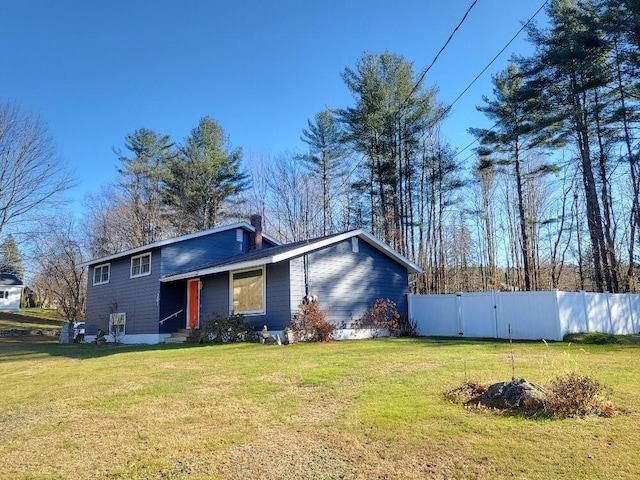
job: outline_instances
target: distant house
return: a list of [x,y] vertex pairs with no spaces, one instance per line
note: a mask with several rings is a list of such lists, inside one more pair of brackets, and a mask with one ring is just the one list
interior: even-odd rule
[[13,311],[20,310],[22,294],[24,287],[23,283],[15,274],[7,273],[0,273],[0,310],[9,310]]
[[206,231],[162,241],[117,254],[89,261],[83,265],[89,267],[86,316],[86,337],[89,341],[101,329],[110,333],[115,329],[124,343],[159,343],[179,329],[196,327],[215,314],[226,316],[233,313],[242,314],[258,330],[265,324],[272,333],[284,330],[305,296],[315,296],[329,320],[346,329],[365,312],[377,298],[388,298],[396,302],[401,313],[406,315],[409,274],[420,272],[420,268],[365,231],[357,230],[284,245],[262,232],[260,216],[253,216],[251,223],[242,222]]

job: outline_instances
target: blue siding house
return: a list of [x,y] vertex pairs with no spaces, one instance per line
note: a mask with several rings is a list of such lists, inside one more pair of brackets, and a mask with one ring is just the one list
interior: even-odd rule
[[365,231],[357,230],[284,245],[261,231],[261,218],[253,215],[250,223],[242,222],[206,231],[162,241],[117,254],[89,261],[83,265],[89,268],[86,315],[86,339],[91,340],[99,330],[118,335],[118,340],[124,343],[160,343],[178,329],[195,328],[215,314],[226,316],[232,313],[241,313],[259,331],[265,324],[272,333],[282,331],[290,321],[305,296],[312,295],[317,298],[328,319],[343,329],[359,318],[378,298],[389,298],[396,303],[401,314],[406,315],[409,274],[421,272],[420,268]]

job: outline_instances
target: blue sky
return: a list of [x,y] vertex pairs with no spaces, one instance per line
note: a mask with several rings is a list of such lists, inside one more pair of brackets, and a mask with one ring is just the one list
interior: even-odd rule
[[[69,195],[79,209],[87,193],[98,191],[101,185],[115,181],[118,161],[111,148],[124,148],[124,136],[143,126],[182,140],[202,116],[209,115],[220,123],[234,147],[243,147],[245,158],[305,150],[300,135],[308,120],[323,108],[351,106],[352,99],[340,76],[345,67],[353,67],[363,54],[388,51],[405,56],[420,73],[432,60],[469,7],[473,0],[430,1],[426,0],[327,0],[221,1],[116,0],[102,1],[70,0],[4,0],[2,8],[3,25],[0,31],[0,99],[13,101],[43,118],[56,142],[58,154],[75,172],[78,185]],[[438,100],[451,103],[540,7],[544,0],[480,0],[427,76],[425,85],[439,87]],[[475,111],[483,94],[491,94],[490,75],[505,67],[510,54],[532,52],[523,33],[456,105],[442,132],[454,147],[463,148],[473,139],[466,133],[467,127],[488,125],[483,116]],[[536,20],[545,21],[541,13]]]

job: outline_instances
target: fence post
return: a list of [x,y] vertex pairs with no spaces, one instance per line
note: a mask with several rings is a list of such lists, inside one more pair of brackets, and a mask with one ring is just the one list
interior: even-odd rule
[[634,303],[632,300],[632,294],[628,292],[624,294],[629,304],[629,309],[631,317],[631,327],[632,331],[628,333],[634,333],[638,332],[637,316],[634,307]]
[[581,290],[580,293],[582,297],[583,311],[584,315],[583,316],[585,323],[585,333],[590,333],[590,326],[589,311],[587,305],[586,292],[583,290]]
[[606,303],[607,311],[607,315],[609,326],[609,331],[608,333],[612,334],[616,333],[613,326],[611,302],[610,303],[611,292],[605,292]]
[[458,335],[462,337],[464,334],[464,321],[462,307],[462,292],[458,292],[456,295],[456,309],[458,328]]
[[556,322],[558,330],[558,336],[557,340],[562,342],[565,333],[563,327],[562,322],[560,317],[559,298],[559,292],[557,288],[553,290],[554,294],[555,302],[555,308]]
[[499,335],[500,332],[499,329],[498,315],[497,306],[498,297],[499,293],[497,291],[493,290],[492,291],[493,315],[494,316],[495,338],[500,338]]

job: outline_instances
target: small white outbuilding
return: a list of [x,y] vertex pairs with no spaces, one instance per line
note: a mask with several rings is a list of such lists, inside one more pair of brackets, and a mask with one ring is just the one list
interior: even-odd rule
[[22,293],[24,288],[24,284],[16,275],[8,273],[2,273],[0,276],[0,310],[9,310],[13,311],[20,310]]

